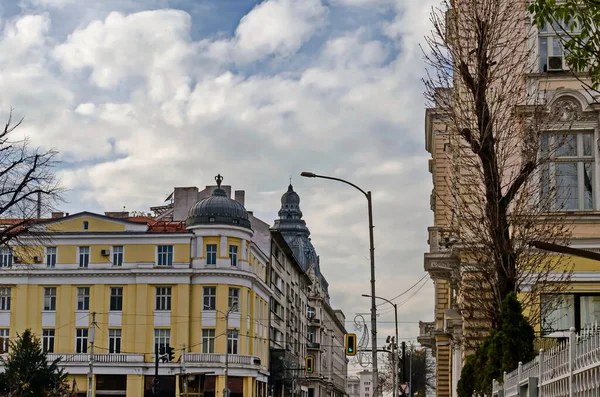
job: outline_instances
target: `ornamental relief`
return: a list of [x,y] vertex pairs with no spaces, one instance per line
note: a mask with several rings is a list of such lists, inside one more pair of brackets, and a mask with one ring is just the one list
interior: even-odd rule
[[550,119],[553,120],[563,122],[588,121],[597,121],[598,116],[596,112],[584,112],[579,101],[571,96],[565,96],[556,100],[550,107]]

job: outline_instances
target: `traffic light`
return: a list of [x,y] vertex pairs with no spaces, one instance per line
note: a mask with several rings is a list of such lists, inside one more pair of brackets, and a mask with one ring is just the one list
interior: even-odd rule
[[356,334],[346,334],[345,341],[345,346],[346,356],[355,356],[356,354]]
[[169,346],[167,346],[166,349],[167,361],[170,362],[174,361],[175,356],[174,355],[174,348]]
[[307,356],[305,360],[305,372],[309,374],[315,373],[314,372],[314,360],[313,356]]

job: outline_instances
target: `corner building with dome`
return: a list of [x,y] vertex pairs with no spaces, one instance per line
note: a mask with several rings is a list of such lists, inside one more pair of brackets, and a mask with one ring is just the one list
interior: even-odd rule
[[[122,212],[65,214],[57,212],[50,217],[36,221],[34,228],[47,236],[43,239],[23,237],[21,245],[2,249],[0,253],[3,275],[0,281],[0,343],[6,352],[10,340],[29,327],[39,338],[50,360],[61,357],[61,365],[69,375],[69,384],[75,396],[87,396],[91,360],[93,364],[92,396],[151,397],[155,371],[155,348],[174,348],[174,358],[159,363],[158,396],[186,396],[223,397],[226,367],[230,397],[267,397],[269,358],[269,272],[270,228],[244,208],[244,191],[236,191],[232,200],[230,186],[224,186],[219,174],[216,186],[208,186],[201,191],[194,187],[175,188],[168,199],[172,203],[152,208],[152,216]],[[20,221],[4,219],[3,228]]]

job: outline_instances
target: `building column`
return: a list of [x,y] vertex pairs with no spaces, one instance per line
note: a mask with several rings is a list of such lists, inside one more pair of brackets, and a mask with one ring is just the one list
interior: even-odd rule
[[144,396],[144,375],[127,374],[127,386],[126,397],[135,397]]
[[218,255],[222,258],[227,258],[228,256],[227,236],[221,236],[220,239],[220,255]]

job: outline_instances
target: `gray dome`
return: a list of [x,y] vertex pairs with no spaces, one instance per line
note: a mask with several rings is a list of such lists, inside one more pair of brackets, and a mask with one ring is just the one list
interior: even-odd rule
[[293,186],[290,184],[288,188],[287,192],[284,193],[281,198],[281,204],[284,205],[288,204],[289,205],[299,205],[300,201],[300,198],[298,194],[293,190]]
[[216,178],[218,186],[213,192],[211,196],[206,197],[199,201],[191,207],[186,222],[186,226],[217,224],[224,225],[231,225],[243,227],[250,229],[251,225],[248,217],[248,213],[242,204],[229,198],[224,190],[220,188],[220,183],[222,179],[220,175]]

